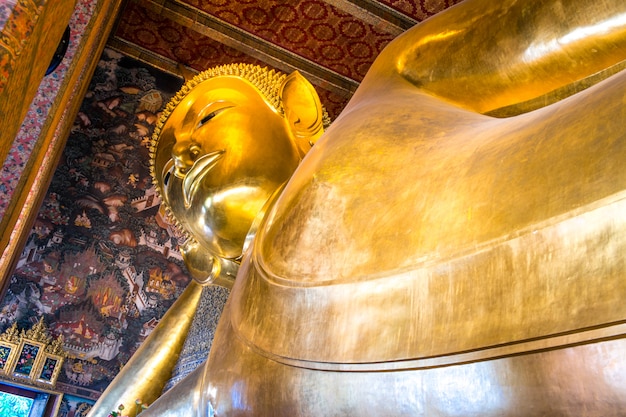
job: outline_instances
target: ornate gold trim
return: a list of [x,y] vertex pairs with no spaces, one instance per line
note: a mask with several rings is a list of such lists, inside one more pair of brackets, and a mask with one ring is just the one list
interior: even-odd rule
[[54,387],[67,354],[63,349],[63,336],[53,339],[50,335],[42,317],[34,326],[27,330],[18,331],[16,322],[0,336],[0,378],[43,387]]

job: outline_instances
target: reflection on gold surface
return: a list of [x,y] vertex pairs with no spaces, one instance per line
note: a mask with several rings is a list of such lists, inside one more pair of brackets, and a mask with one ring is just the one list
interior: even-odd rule
[[[626,408],[621,389],[598,371],[626,353],[626,305],[621,301],[626,291],[626,177],[622,166],[626,158],[625,106],[626,72],[619,70],[626,59],[626,4],[622,0],[518,1],[467,0],[402,34],[381,53],[346,109],[309,152],[282,191],[265,210],[256,235],[243,259],[206,364],[150,407],[147,416],[225,415],[232,416],[359,415],[496,416],[562,415],[620,416]],[[184,126],[198,126],[196,111],[170,128],[186,139]],[[204,214],[214,207],[214,198],[191,199],[191,209]],[[184,198],[177,184],[172,190],[166,189],[173,210]],[[217,227],[197,248],[216,251]],[[186,174],[196,149],[190,146],[189,156],[181,156],[179,176]],[[205,176],[195,193],[206,193]],[[235,98],[238,84],[223,94]],[[216,151],[202,148],[198,154]]]
[[430,399],[432,408],[439,409],[439,413],[444,413],[452,417],[462,417],[476,415],[493,415],[508,409],[507,396],[504,388],[498,380],[498,375],[491,362],[469,364],[464,366],[454,373],[443,367],[433,371],[429,383],[437,387]]

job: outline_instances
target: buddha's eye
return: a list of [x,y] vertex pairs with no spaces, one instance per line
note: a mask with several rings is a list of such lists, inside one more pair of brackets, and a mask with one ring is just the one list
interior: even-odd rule
[[215,117],[220,113],[234,106],[224,106],[213,111],[202,118],[198,124],[198,128],[202,126],[206,123],[211,120]]
[[218,111],[214,111],[202,118],[199,123],[199,127],[203,125],[209,121],[216,116],[217,112]]

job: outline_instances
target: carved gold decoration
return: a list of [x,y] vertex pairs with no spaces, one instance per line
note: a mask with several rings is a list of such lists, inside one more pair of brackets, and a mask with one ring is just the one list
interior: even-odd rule
[[47,327],[44,323],[41,317],[34,326],[27,330],[22,330],[20,336],[21,339],[28,339],[32,341],[42,342],[42,344],[47,344],[51,341],[51,337],[49,336]]
[[10,372],[15,362],[20,341],[19,332],[17,328],[17,323],[15,323],[4,332],[5,333],[0,334],[0,374],[5,374]]
[[15,321],[4,333],[0,334],[0,341],[4,341],[12,343],[19,343],[20,339],[20,333],[18,329],[17,328],[17,324]]
[[34,326],[27,330],[18,331],[16,322],[0,336],[0,377],[27,384],[49,388],[54,387],[67,353],[63,349],[63,337],[51,338],[42,317]]

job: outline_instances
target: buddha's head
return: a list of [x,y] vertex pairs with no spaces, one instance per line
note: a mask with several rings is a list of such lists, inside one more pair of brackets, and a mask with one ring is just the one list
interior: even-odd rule
[[187,236],[187,243],[182,247],[183,256],[191,274],[200,282],[211,282],[219,276],[225,266],[232,270],[242,255],[245,245],[271,197],[290,177],[307,151],[323,132],[325,115],[316,92],[311,85],[297,72],[288,76],[256,66],[239,64],[219,67],[203,72],[187,83],[167,105],[155,130],[151,151],[151,168],[154,182],[162,198],[169,216]]

